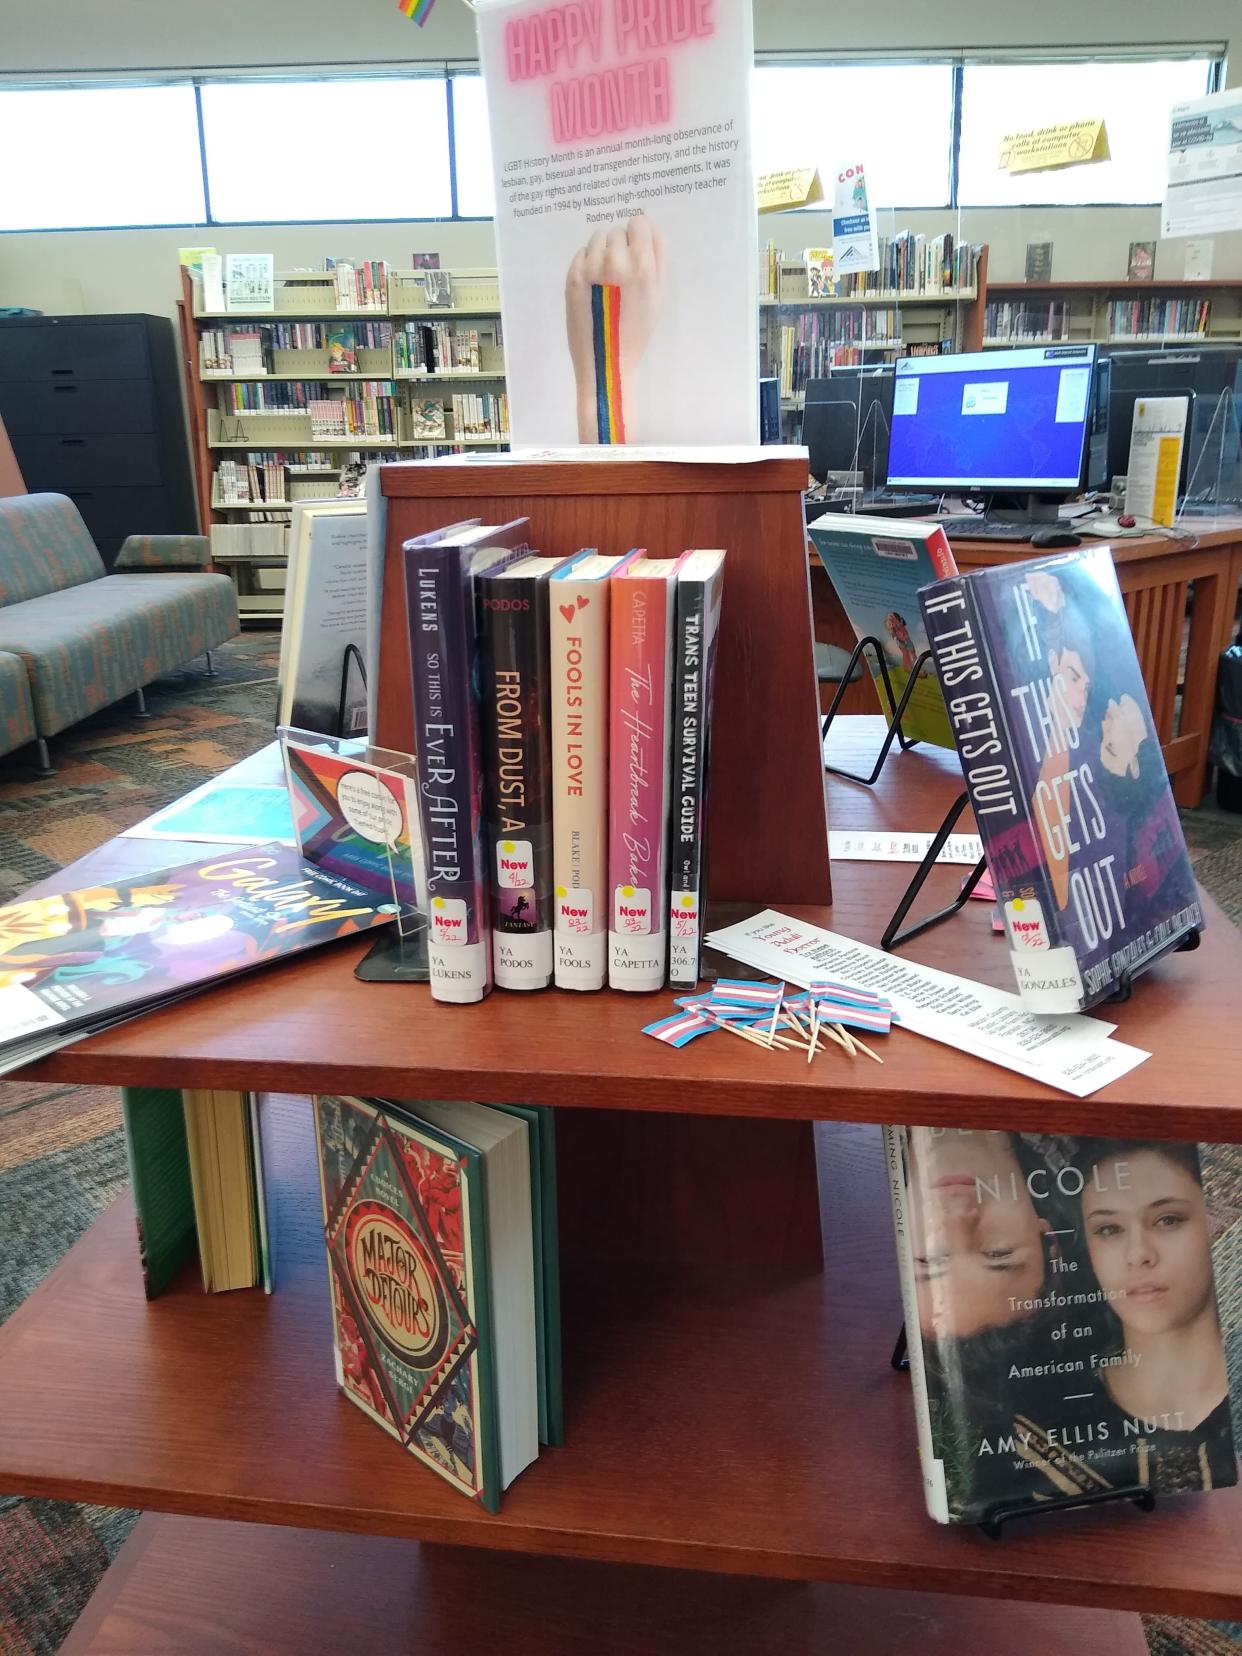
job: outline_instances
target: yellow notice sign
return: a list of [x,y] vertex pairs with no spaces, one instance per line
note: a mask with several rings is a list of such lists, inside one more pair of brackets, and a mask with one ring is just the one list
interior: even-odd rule
[[757,185],[758,213],[770,213],[811,204],[824,199],[824,192],[818,171],[815,167],[774,172],[760,176]]
[[1014,174],[1105,161],[1111,159],[1104,118],[1092,118],[1043,127],[1026,132],[1010,134],[1002,138],[998,161],[999,169]]

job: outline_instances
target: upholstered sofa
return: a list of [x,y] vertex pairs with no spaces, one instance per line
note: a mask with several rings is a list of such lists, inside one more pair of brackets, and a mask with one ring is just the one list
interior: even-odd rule
[[223,643],[239,630],[235,590],[228,577],[210,573],[208,541],[199,536],[131,536],[123,545],[110,575],[72,501],[58,494],[37,494],[0,499],[0,754],[36,741],[43,769],[50,769],[48,739],[96,710],[142,688],[152,679]]

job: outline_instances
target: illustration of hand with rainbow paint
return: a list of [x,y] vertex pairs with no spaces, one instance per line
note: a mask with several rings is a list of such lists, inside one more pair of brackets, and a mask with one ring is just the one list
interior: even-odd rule
[[663,240],[644,214],[610,230],[598,229],[572,259],[566,279],[567,334],[576,383],[578,438],[583,443],[624,443],[627,439],[625,416],[627,397],[633,394],[639,368],[658,319],[662,298],[663,270]]

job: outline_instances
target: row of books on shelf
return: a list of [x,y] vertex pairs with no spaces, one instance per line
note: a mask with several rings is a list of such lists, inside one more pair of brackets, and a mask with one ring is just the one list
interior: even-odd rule
[[1211,301],[1207,299],[1189,299],[1135,298],[1110,301],[1108,308],[1108,328],[1111,335],[1141,336],[1145,335],[1200,336],[1210,331]]
[[[276,274],[274,255],[267,253],[222,254],[203,248],[191,265],[201,286],[202,308],[209,312],[272,310],[275,305]],[[372,310],[386,312],[388,305],[388,278],[385,260],[350,261],[326,259],[325,272],[332,280],[315,283],[317,301],[330,293],[339,311]],[[293,273],[295,280],[304,273]]]
[[390,381],[377,379],[361,382],[351,381],[347,387],[333,388],[325,394],[317,387],[327,383],[307,380],[233,381],[216,387],[217,406],[222,414],[277,412],[309,412],[318,403],[374,402],[385,405],[390,417],[395,403],[395,385]]
[[325,352],[327,373],[356,372],[359,350],[389,351],[392,343],[392,329],[388,322],[358,322],[348,323],[304,322],[261,323],[244,327],[202,329],[199,336],[200,368],[201,373],[229,373],[260,378],[276,371],[275,352]]
[[846,298],[893,294],[930,295],[968,291],[975,287],[981,246],[955,239],[951,233],[930,237],[907,231],[878,238],[877,267],[872,271],[835,274],[831,249],[807,248],[799,256],[789,257],[770,240],[759,252],[759,291],[761,299],[791,301],[801,298]]
[[[457,1102],[405,1102],[320,1095],[313,1101],[334,1350],[324,1352],[344,1396],[423,1464],[488,1511],[497,1512],[502,1491],[548,1446],[564,1440],[561,1370],[560,1298],[554,1118],[549,1108]],[[279,1236],[273,1229],[263,1160],[263,1101],[245,1092],[129,1088],[123,1092],[123,1113],[145,1290],[154,1299],[197,1257],[208,1292],[279,1287]]]
[[287,552],[288,513],[275,511],[270,514],[248,515],[243,523],[216,523],[211,526],[210,536],[212,557],[222,563],[239,559],[284,558]]
[[867,349],[891,349],[899,344],[896,312],[883,309],[868,310],[843,310],[803,312],[794,322],[780,326],[778,337],[780,360],[778,376],[783,397],[794,395],[804,389],[807,379],[822,377],[830,367],[864,362]]
[[388,288],[387,265],[384,260],[362,260],[357,262],[333,260],[331,266],[335,287],[337,306],[342,310],[367,310],[386,311],[388,303]]
[[704,550],[666,559],[583,551],[569,560],[534,556],[528,518],[500,526],[453,526],[407,543],[404,551],[433,996],[454,1002],[478,1001],[494,984],[516,990],[621,988],[642,991],[697,982],[710,715],[724,553]]
[[984,333],[986,337],[1010,340],[1017,343],[1028,339],[1034,341],[1065,340],[1070,339],[1071,321],[1071,305],[1066,301],[1028,302],[993,301],[988,302],[985,307]]
[[[420,373],[479,372],[481,368],[481,335],[479,329],[455,326],[444,322],[429,323],[408,323],[393,334],[394,359],[397,372]],[[498,321],[489,332],[486,341],[498,351],[502,346],[500,326]]]
[[216,469],[212,500],[214,506],[267,503],[275,505],[289,504],[288,484],[285,465],[256,453],[247,463],[228,459],[222,460]]

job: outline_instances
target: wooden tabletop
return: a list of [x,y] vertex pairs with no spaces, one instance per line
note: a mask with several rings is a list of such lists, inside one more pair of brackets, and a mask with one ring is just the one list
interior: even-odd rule
[[[330,1090],[678,1112],[1083,1131],[1205,1140],[1242,1140],[1242,1089],[1238,1088],[1235,1038],[1242,938],[1208,898],[1207,929],[1198,952],[1169,957],[1141,978],[1131,1003],[1107,1010],[1121,1038],[1153,1053],[1147,1063],[1084,1101],[902,1030],[884,1043],[884,1067],[751,1052],[742,1042],[708,1038],[679,1051],[640,1035],[641,1026],[673,1010],[672,994],[493,993],[481,1006],[457,1007],[435,1003],[425,986],[363,984],[351,974],[370,941],[332,945],[297,961],[267,967],[69,1047],[20,1073],[25,1080],[119,1084],[218,1086],[280,1091]],[[833,827],[933,831],[962,783],[956,756],[922,747],[892,757],[877,789],[831,780],[827,794]],[[913,869],[906,865],[838,863],[832,909],[788,911],[875,945]],[[902,949],[906,957],[1000,987],[1014,987],[1002,937],[992,934],[987,904],[973,903],[954,919]],[[203,848],[113,840],[47,883],[54,889],[199,855]],[[863,769],[878,739],[878,720],[840,720],[828,749],[834,762]],[[922,900],[931,908],[949,901],[964,871],[944,866],[933,871]],[[763,907],[762,847],[755,847],[755,911]]]

